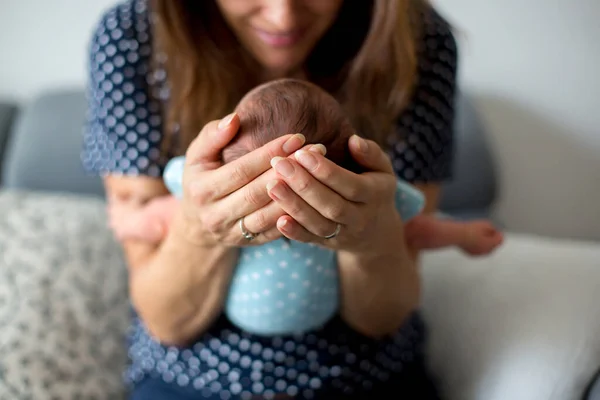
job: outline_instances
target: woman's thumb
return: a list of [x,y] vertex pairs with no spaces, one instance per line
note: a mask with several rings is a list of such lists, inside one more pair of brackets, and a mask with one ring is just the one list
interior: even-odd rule
[[362,166],[371,171],[384,172],[393,173],[393,169],[388,157],[378,144],[373,141],[364,139],[354,134],[349,140],[349,149],[354,159]]
[[192,142],[186,152],[186,163],[202,165],[205,169],[215,169],[220,163],[221,152],[236,135],[239,129],[240,120],[236,113],[233,113],[220,120],[209,122]]

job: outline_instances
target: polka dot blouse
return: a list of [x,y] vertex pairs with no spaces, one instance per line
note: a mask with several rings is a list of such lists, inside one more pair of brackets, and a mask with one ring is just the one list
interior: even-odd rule
[[[129,337],[129,365],[125,373],[126,382],[131,385],[133,398],[160,399],[214,398],[223,399],[279,398],[283,395],[292,398],[336,398],[388,390],[406,390],[424,381],[423,351],[424,327],[417,312],[411,316],[397,334],[384,340],[374,341],[355,332],[337,316],[321,329],[304,335],[265,337],[251,335],[235,327],[223,316],[191,346],[183,348],[167,347],[154,340],[134,312]],[[83,167],[91,173],[141,175],[160,177],[167,160],[161,158],[160,146],[163,130],[161,107],[169,99],[168,78],[160,63],[150,63],[153,58],[159,61],[165,56],[153,54],[151,20],[147,0],[127,0],[106,11],[96,28],[90,46],[88,100],[89,104],[82,156]],[[418,84],[411,103],[398,119],[397,134],[389,139],[389,153],[398,176],[410,182],[437,182],[450,178],[453,152],[454,95],[457,57],[456,45],[448,25],[440,16],[433,12],[425,20],[424,38],[419,44]]]

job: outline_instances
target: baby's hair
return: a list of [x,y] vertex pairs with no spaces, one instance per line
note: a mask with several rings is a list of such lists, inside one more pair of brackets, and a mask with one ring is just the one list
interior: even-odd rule
[[335,98],[319,87],[307,81],[287,78],[268,82],[253,89],[242,99],[236,108],[241,124],[238,136],[223,150],[222,157],[224,162],[230,162],[283,135],[293,133],[302,133],[306,138],[306,144],[323,144],[327,149],[327,157],[337,164],[354,172],[360,172],[360,168],[349,153],[348,140],[354,133],[353,127]]

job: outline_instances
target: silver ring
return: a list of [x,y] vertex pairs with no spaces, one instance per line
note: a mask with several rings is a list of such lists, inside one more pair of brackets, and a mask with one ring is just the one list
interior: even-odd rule
[[339,233],[341,229],[341,224],[338,223],[334,232],[332,234],[322,237],[325,239],[331,239],[337,236]]
[[250,241],[256,238],[259,234],[250,232],[251,231],[246,230],[245,226],[244,225],[244,217],[243,217],[239,219],[239,226],[242,233],[242,235],[246,240]]

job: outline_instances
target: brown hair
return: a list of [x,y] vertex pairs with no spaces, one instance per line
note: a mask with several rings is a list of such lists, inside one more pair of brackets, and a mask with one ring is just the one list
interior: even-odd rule
[[[426,0],[345,0],[333,25],[318,43],[306,62],[308,79],[323,88],[337,98],[349,116],[352,124],[360,134],[384,144],[402,110],[409,100],[416,77],[416,42],[419,36]],[[170,96],[165,129],[171,132],[176,125],[180,131],[176,152],[182,153],[207,122],[221,118],[232,110],[245,93],[260,83],[257,79],[258,65],[243,47],[229,28],[213,0],[153,0],[151,6],[155,17],[154,34],[155,54],[163,53],[167,56],[165,68],[169,77]]]
[[323,144],[327,150],[327,157],[337,164],[354,172],[361,173],[361,168],[354,160],[348,148],[348,139],[355,133],[351,123],[336,99],[318,86],[303,80],[286,78],[268,82],[255,88],[242,98],[235,110],[240,118],[240,130],[233,141],[223,149],[222,156],[224,163],[228,163],[284,134],[301,132],[305,135],[307,144]]

